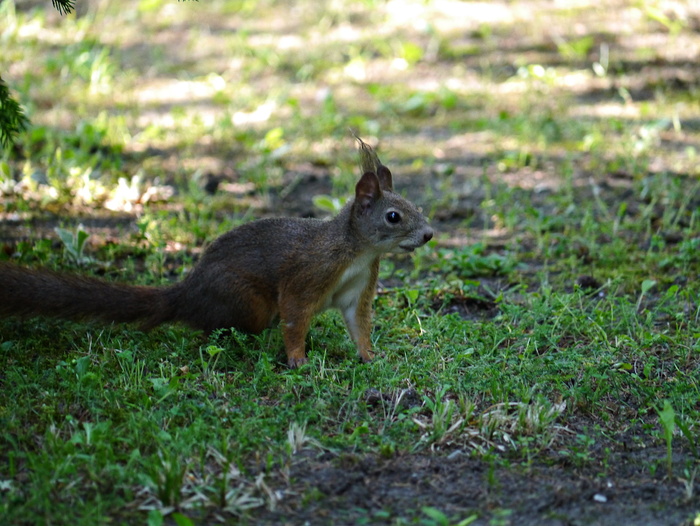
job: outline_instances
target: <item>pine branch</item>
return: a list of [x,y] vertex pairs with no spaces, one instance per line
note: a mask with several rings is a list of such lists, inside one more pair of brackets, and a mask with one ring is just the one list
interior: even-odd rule
[[58,10],[59,14],[64,15],[69,13],[75,9],[75,0],[51,0],[54,8]]
[[23,110],[19,103],[13,99],[6,84],[0,76],[0,147],[3,149],[9,149],[14,145],[16,136],[20,132],[26,129],[28,122]]

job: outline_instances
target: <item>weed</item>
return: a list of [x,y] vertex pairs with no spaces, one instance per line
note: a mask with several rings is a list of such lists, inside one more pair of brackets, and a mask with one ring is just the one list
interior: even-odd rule
[[478,515],[474,514],[458,521],[450,520],[447,515],[435,508],[431,507],[423,507],[421,511],[427,516],[427,519],[422,520],[421,523],[427,526],[466,526],[479,519]]
[[566,449],[561,451],[560,453],[571,460],[575,466],[582,467],[593,461],[594,457],[591,450],[595,443],[595,438],[585,434],[577,434],[575,438],[575,444]]
[[435,267],[443,272],[453,272],[464,278],[497,275],[506,275],[513,271],[518,263],[511,256],[494,253],[487,253],[487,246],[483,243],[477,243],[457,250],[445,249],[439,249],[437,254],[438,262]]
[[84,229],[83,225],[79,225],[74,233],[62,228],[56,228],[56,232],[63,243],[64,247],[64,256],[66,260],[73,264],[80,266],[94,261],[92,259],[84,255],[85,243],[90,235]]
[[287,434],[287,439],[290,452],[293,454],[299,453],[306,444],[312,445],[316,447],[320,447],[320,443],[306,434],[306,425],[301,425],[295,422],[290,424]]
[[684,477],[680,479],[683,484],[684,490],[684,497],[686,501],[690,501],[694,495],[695,481],[698,470],[697,466],[691,470],[687,468],[684,471]]

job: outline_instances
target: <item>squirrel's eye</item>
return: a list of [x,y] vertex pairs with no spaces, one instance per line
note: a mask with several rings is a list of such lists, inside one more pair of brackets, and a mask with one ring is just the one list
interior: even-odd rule
[[399,223],[401,220],[401,216],[398,212],[394,211],[391,211],[386,214],[386,219],[389,223],[394,224]]

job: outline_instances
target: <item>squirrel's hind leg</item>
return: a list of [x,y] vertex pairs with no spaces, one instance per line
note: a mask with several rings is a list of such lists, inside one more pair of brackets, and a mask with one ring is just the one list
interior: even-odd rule
[[312,310],[299,304],[294,298],[289,297],[280,300],[280,310],[281,324],[289,368],[296,368],[308,362],[305,351],[305,340],[313,314]]

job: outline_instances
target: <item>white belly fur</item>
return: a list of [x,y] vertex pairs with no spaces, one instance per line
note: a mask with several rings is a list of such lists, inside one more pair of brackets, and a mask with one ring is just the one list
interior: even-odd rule
[[366,286],[371,276],[371,265],[377,255],[370,253],[355,260],[344,272],[334,288],[327,296],[319,311],[326,310],[330,308],[337,308],[342,312],[346,312],[350,308],[357,304],[359,297]]

